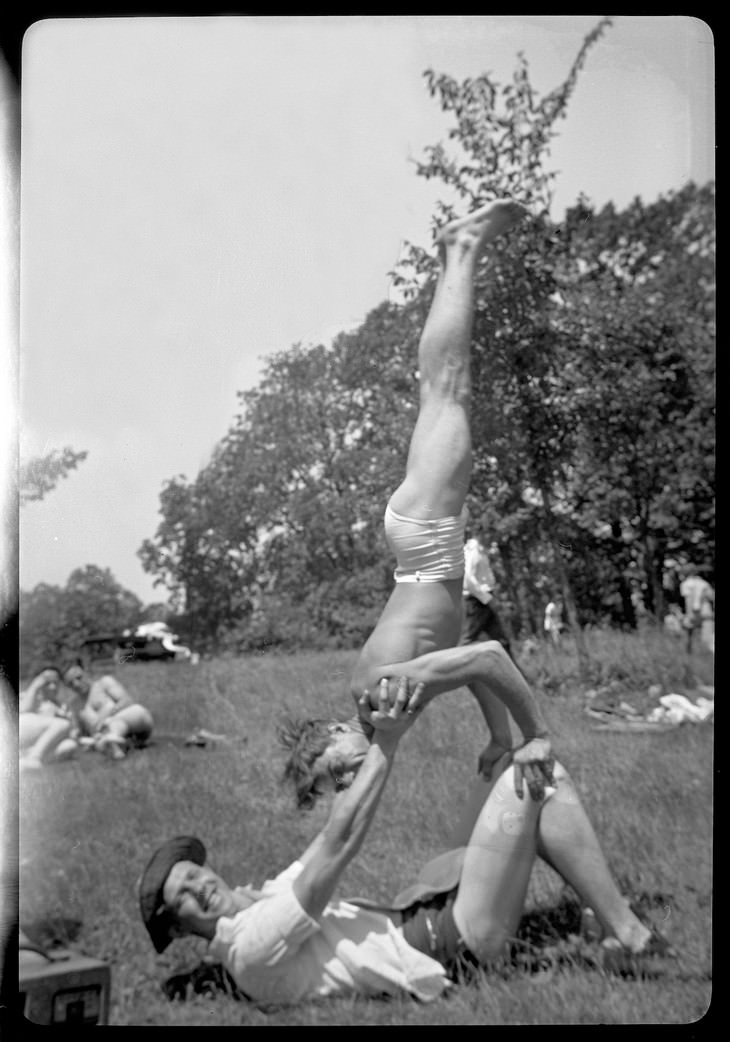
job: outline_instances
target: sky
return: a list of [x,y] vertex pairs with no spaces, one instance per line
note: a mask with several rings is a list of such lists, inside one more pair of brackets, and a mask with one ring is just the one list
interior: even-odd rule
[[[601,16],[338,16],[300,17],[119,18],[51,19],[30,26],[23,47],[18,436],[22,459],[68,446],[89,456],[42,501],[23,506],[20,517],[20,586],[65,585],[73,569],[91,564],[110,569],[116,580],[147,603],[167,600],[143,569],[136,552],[159,525],[159,496],[165,482],[180,474],[192,481],[238,412],[237,392],[257,385],[266,357],[296,344],[324,343],[360,321],[389,294],[389,276],[405,240],[429,246],[431,214],[444,189],[414,173],[425,147],[446,140],[449,123],[426,88],[423,73],[428,67],[460,79],[489,73],[502,84],[510,81],[519,51],[526,55],[532,82],[542,96],[563,82],[584,38]],[[598,207],[612,201],[618,208],[714,178],[714,42],[709,25],[690,16],[620,16],[591,50],[552,149],[550,168],[558,171],[552,216],[557,220],[582,192]]]

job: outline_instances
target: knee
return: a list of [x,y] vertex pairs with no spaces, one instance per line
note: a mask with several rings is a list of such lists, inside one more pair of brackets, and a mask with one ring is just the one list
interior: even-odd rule
[[138,704],[134,704],[124,718],[124,724],[126,733],[140,737],[148,737],[152,731],[154,724],[153,718],[149,710]]
[[49,729],[60,738],[65,738],[70,735],[72,727],[71,723],[69,720],[62,718],[53,718],[52,722]]
[[54,760],[66,760],[72,758],[77,751],[78,747],[77,742],[71,738],[65,737],[59,744],[55,751],[54,756]]

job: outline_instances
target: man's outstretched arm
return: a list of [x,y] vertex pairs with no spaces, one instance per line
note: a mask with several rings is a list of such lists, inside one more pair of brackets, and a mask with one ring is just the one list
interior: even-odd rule
[[374,729],[369,749],[351,786],[335,796],[327,823],[300,858],[305,867],[293,884],[294,892],[303,909],[314,919],[322,913],[346,867],[360,849],[372,821],[389,776],[398,742],[418,714],[418,708],[409,713],[404,712],[410,696],[407,679],[401,678],[393,705],[389,700],[387,680],[381,685],[378,709],[373,710],[367,692],[360,700],[359,711]]

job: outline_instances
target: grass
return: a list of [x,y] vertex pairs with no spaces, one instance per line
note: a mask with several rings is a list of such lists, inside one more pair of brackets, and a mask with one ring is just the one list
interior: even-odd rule
[[[524,662],[553,731],[556,751],[574,776],[623,891],[642,909],[658,914],[682,956],[658,979],[616,980],[604,976],[569,938],[579,913],[575,898],[544,865],[537,865],[529,890],[525,934],[537,959],[464,985],[428,1006],[411,1001],[344,998],[264,1010],[221,993],[170,1003],[160,988],[165,977],[194,967],[205,950],[204,942],[186,938],[156,957],[138,916],[134,885],[151,851],[162,839],[179,832],[197,833],[207,845],[213,865],[232,883],[263,882],[300,853],[326,818],[326,806],[301,815],[280,783],[282,756],[275,739],[275,722],[286,712],[346,716],[351,710],[345,687],[356,653],[342,652],[222,659],[186,664],[127,665],[116,670],[121,682],[155,714],[156,742],[116,764],[93,753],[20,779],[21,925],[38,940],[58,940],[112,965],[112,1025],[361,1025],[690,1024],[703,1017],[711,997],[712,726],[686,724],[668,732],[625,735],[596,731],[585,713],[571,647],[556,651],[544,647]],[[393,775],[364,848],[342,879],[337,895],[387,898],[412,879],[419,865],[443,846],[474,770],[484,734],[481,719],[468,693],[462,690],[436,701],[404,740]],[[662,682],[666,689],[690,693],[694,682],[712,683],[712,663],[698,653],[689,664],[677,646],[652,633],[640,637],[591,633],[591,653],[603,678],[625,679],[627,700],[644,709],[647,683]],[[231,739],[205,748],[185,747],[182,738],[199,725]]]

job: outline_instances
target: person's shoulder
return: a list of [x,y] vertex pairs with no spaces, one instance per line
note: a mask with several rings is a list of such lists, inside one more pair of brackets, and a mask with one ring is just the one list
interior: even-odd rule
[[292,883],[301,873],[304,867],[302,861],[296,860],[272,878],[266,880],[262,886],[262,893],[272,892]]
[[97,679],[96,683],[104,687],[122,688],[123,686],[119,679],[112,674],[104,674]]

